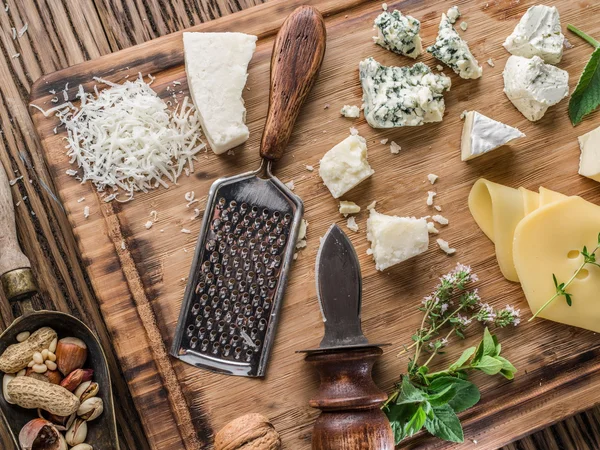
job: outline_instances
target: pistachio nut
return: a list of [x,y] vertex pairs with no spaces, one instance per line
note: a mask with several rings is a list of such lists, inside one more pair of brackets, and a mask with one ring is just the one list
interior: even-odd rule
[[82,419],[87,421],[91,421],[95,419],[101,415],[103,411],[103,400],[99,397],[92,397],[82,402],[76,414]]
[[71,447],[71,450],[93,450],[93,448],[91,445],[84,443],[80,444],[79,444],[73,447]]
[[97,395],[99,391],[99,387],[98,383],[90,381],[82,382],[75,391],[74,394],[79,399],[81,403],[88,399]]
[[65,436],[67,444],[71,446],[75,446],[84,443],[87,436],[87,425],[86,421],[80,418],[77,418],[68,430]]

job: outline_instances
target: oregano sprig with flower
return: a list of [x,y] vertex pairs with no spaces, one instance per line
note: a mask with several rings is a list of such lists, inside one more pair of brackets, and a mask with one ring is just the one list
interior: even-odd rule
[[[510,362],[500,355],[501,347],[496,337],[489,332],[487,325],[501,327],[520,324],[520,311],[510,306],[498,310],[482,302],[477,289],[472,289],[472,284],[479,280],[468,266],[458,264],[454,270],[442,277],[432,293],[424,298],[420,310],[424,313],[420,327],[412,337],[412,344],[405,347],[401,354],[415,349],[409,360],[406,371],[382,408],[389,418],[395,437],[396,443],[416,433],[424,427],[432,434],[442,439],[455,442],[462,442],[464,438],[461,424],[456,414],[469,408],[480,400],[479,388],[467,380],[469,372],[477,370],[490,375],[499,374],[511,380],[517,370]],[[467,348],[458,359],[446,369],[431,373],[429,368],[435,357],[442,353],[453,339],[464,339],[467,329],[476,322],[486,325],[482,339],[478,346]]]

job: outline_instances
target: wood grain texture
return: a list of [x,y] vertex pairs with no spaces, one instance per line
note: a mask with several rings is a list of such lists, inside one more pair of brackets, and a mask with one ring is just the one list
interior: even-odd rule
[[[4,83],[0,87],[0,124],[2,129],[0,159],[5,168],[16,175],[25,174],[25,183],[17,183],[12,189],[15,202],[20,202],[17,208],[17,226],[22,247],[32,262],[43,292],[33,300],[36,306],[73,312],[95,327],[106,350],[110,349],[110,337],[101,320],[90,281],[80,267],[86,260],[80,256],[63,209],[43,187],[55,188],[44,163],[26,106],[31,83],[41,75],[101,55],[137,44],[262,2],[262,0],[230,0],[156,1],[110,0],[80,1],[8,0],[8,12],[0,11],[0,43],[3,53],[0,59],[0,75]],[[318,143],[321,153],[335,143],[352,122],[337,118],[337,109],[345,102],[359,103],[360,92],[355,73],[359,55],[345,67],[346,75],[340,80],[334,69],[345,54],[339,50],[347,47],[340,33],[365,44],[369,41],[371,17],[345,17],[341,14],[333,18],[338,33],[332,50],[328,50],[327,58],[331,57],[335,60],[325,66],[320,78],[332,82],[337,78],[340,86],[347,84],[338,94],[328,117],[318,129],[307,135],[303,129],[293,136],[297,150]],[[481,11],[485,2],[457,2],[465,12],[469,27],[466,35],[481,63],[491,56],[498,62],[495,70],[484,66],[485,72],[495,74],[494,88],[499,89],[498,75],[501,71],[506,54],[498,45],[511,30],[527,4],[504,0],[493,0],[487,14],[503,26],[485,29],[485,25],[478,26],[475,16],[470,16],[472,10]],[[596,408],[508,446],[509,450],[524,449],[600,449],[600,410]],[[565,153],[569,155],[568,164],[560,167],[565,176],[555,179],[548,187],[564,188],[576,172],[576,144],[554,143],[553,119],[564,121],[566,106],[565,101],[548,113],[536,137],[541,143],[529,149],[529,140],[514,148],[531,153],[530,158],[540,153],[547,156],[539,164],[544,168],[562,161],[556,157]],[[149,288],[152,308],[162,334],[167,336],[174,327],[176,312],[163,313],[165,299],[159,299],[163,284],[161,270],[174,271],[178,265],[189,266],[191,255],[183,252],[180,244],[178,255],[172,254],[166,259],[151,256],[141,268],[142,279]],[[123,448],[142,449],[147,446],[113,352],[108,351],[117,400],[117,411]],[[432,286],[417,288],[410,282],[405,290],[397,288],[407,281],[406,273],[393,271],[390,278],[398,278],[398,286],[371,293],[368,305],[370,325],[391,326],[405,313],[399,310],[392,315],[374,314],[373,306],[382,298],[401,295],[405,299],[398,301],[403,305],[412,305],[413,300]],[[266,113],[264,83],[261,92],[254,90],[247,92],[246,99],[253,102],[252,141],[246,145],[239,162],[230,158],[222,161],[230,175],[256,162],[257,137],[262,131],[260,120]],[[301,180],[299,193],[306,200],[319,191],[321,197],[310,201],[308,216],[312,228],[322,221],[324,229],[335,215],[334,202],[323,193],[316,183]],[[554,421],[577,410],[591,406],[597,398],[592,378],[584,378],[582,384],[590,383],[589,389],[571,397],[568,385],[556,393],[565,400],[555,406]],[[289,323],[295,317],[303,317],[309,306],[311,320],[315,320],[314,288],[310,279],[296,268],[293,277],[299,277],[294,291],[308,290],[306,296],[288,306],[285,314]],[[283,8],[279,7],[271,16],[259,18],[261,13],[251,11],[235,20],[235,31],[258,33],[264,28],[275,30]],[[570,2],[573,8],[560,7],[564,27],[570,21],[598,35],[594,14],[584,14],[595,2],[589,1]],[[445,119],[453,124],[443,128],[452,130],[450,138],[457,142],[460,134],[460,123],[457,118],[471,96],[482,90],[482,85],[473,92],[463,90],[452,93],[453,106]],[[292,151],[293,155],[286,157],[279,165],[281,177],[316,176],[302,170],[302,162],[315,163],[319,157],[309,159],[304,151]],[[545,361],[551,362],[569,353],[568,330],[564,328],[556,340],[556,350],[552,344],[530,357],[541,367]],[[427,40],[434,36],[438,15],[445,9],[437,1],[405,1],[401,7],[411,13],[419,8],[427,8]],[[446,188],[455,182],[466,183],[462,174],[453,179],[450,160],[456,158],[457,147],[448,144],[434,147],[439,153],[434,163],[448,175]],[[298,425],[315,412],[306,409],[285,414],[278,418],[277,426],[286,423],[302,444],[307,442],[307,427]],[[570,37],[576,48],[566,51],[565,59],[574,84],[588,55],[585,45]],[[487,288],[500,281],[491,246],[480,239],[484,260],[477,270],[488,279]],[[518,154],[514,159],[509,150],[502,150],[503,154],[473,165],[475,171],[482,174],[490,172],[495,164],[504,164],[507,172],[522,159]],[[424,174],[430,165],[419,161],[428,150],[428,138],[418,145],[410,145],[414,156],[395,167],[399,171],[413,163]],[[207,168],[195,176],[201,186],[194,185],[197,195],[224,171],[221,164],[218,169]],[[515,435],[506,430],[507,439],[518,437],[524,428],[536,429],[542,426],[530,401],[522,407],[533,410],[528,414],[533,423],[515,427]],[[218,410],[229,410],[228,417],[233,418],[238,412],[236,408],[245,398],[243,389],[236,389],[230,395],[231,408],[219,403]],[[309,230],[313,249],[301,254],[299,260],[310,271],[320,229]],[[515,174],[515,179],[535,188],[540,181],[549,182],[535,173],[536,165],[530,163],[531,174]],[[567,193],[580,193],[593,201],[597,192],[593,183],[584,180]],[[142,260],[150,244],[137,236],[131,255],[133,264]],[[369,139],[371,160],[376,158],[396,164],[396,160],[383,160],[389,150],[377,146],[378,139]],[[0,303],[0,328],[7,327],[14,313],[3,297]],[[503,120],[502,116],[495,116],[495,108],[510,109],[511,105],[502,97],[499,106],[482,102],[481,111]],[[384,206],[400,213],[413,213],[410,203],[401,211],[401,200],[388,200]],[[518,294],[518,289],[509,284],[503,291],[492,296],[498,302]],[[198,377],[197,372],[176,369],[183,382],[192,382]],[[23,37],[13,41],[11,27],[19,29],[28,22],[29,30]],[[262,62],[250,76],[268,78],[262,49]],[[183,293],[183,285],[176,274],[167,276],[166,285],[177,286]],[[426,262],[414,270],[425,267],[432,278],[448,267],[435,266],[430,269]],[[439,130],[427,127],[421,130],[410,130],[408,134],[421,138],[425,131],[441,134]],[[387,388],[391,380],[376,366],[378,381]],[[288,399],[275,396],[272,400],[274,407],[282,403],[296,404],[296,399]],[[374,274],[370,270],[364,290],[375,288]],[[119,334],[125,343],[136,339],[128,329]],[[403,365],[390,354],[385,357],[393,362],[393,371],[398,372]],[[11,448],[5,434],[0,432],[0,448]],[[278,338],[276,349],[283,346],[293,330]],[[581,126],[581,134],[590,129],[597,114]],[[579,342],[590,335],[575,330],[572,337]],[[493,443],[479,440],[477,448],[495,448]],[[404,131],[388,133],[402,144]],[[354,193],[356,200],[372,192],[370,188]],[[165,397],[160,394],[147,407],[161,404]],[[326,129],[326,134],[320,134],[328,121],[337,123],[336,127]],[[180,202],[187,185],[171,198]],[[196,380],[196,392],[204,389],[205,380]],[[408,198],[420,198],[423,193],[409,190]],[[394,343],[407,333],[395,329]],[[174,294],[165,300],[180,303],[181,296]],[[170,221],[172,225],[190,218],[180,212],[181,218]],[[384,62],[401,64],[398,59],[388,55]],[[322,113],[323,105],[306,109],[314,113]],[[303,401],[314,391],[308,388],[298,400]],[[452,204],[447,197],[442,204],[451,212]],[[373,55],[386,55],[382,49],[374,48]],[[324,210],[318,211],[315,205],[325,200]],[[206,389],[214,389],[214,381],[206,383]],[[538,331],[548,339],[549,329]],[[408,179],[399,183],[402,188],[410,184]],[[131,231],[129,222],[125,222],[125,233]],[[370,130],[361,120],[359,129]],[[184,247],[191,251],[193,239]],[[379,176],[386,164],[379,163]],[[413,323],[416,312],[408,311]],[[135,266],[127,265],[125,269],[137,271]],[[519,340],[512,340],[511,347],[518,346]],[[192,407],[202,401],[191,399]],[[305,332],[301,327],[293,327],[296,332]],[[465,84],[453,76],[453,83]],[[458,228],[453,220],[451,226],[458,233]],[[112,288],[106,294],[120,292]],[[125,322],[129,317],[125,314],[120,316]],[[286,376],[285,382],[292,383],[290,376]],[[328,133],[336,135],[324,140]],[[281,348],[280,354],[291,351]],[[364,248],[364,236],[359,239]],[[114,313],[124,313],[115,307]],[[570,389],[581,389],[580,384]],[[160,281],[157,287],[151,281]],[[282,322],[281,330],[288,326]],[[491,390],[488,399],[495,395]],[[542,396],[540,403],[548,399]]]

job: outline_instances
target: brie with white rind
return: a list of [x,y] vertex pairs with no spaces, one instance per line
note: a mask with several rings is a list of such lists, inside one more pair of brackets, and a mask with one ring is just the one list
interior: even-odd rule
[[334,198],[338,198],[356,186],[374,173],[367,160],[367,149],[366,140],[362,137],[358,135],[351,135],[343,141],[335,146],[324,155],[320,162],[319,173],[324,183],[330,191]]
[[247,67],[256,47],[256,36],[239,33],[214,33],[184,32],[183,36],[185,63],[190,94],[198,111],[204,133],[214,153],[222,154],[246,141],[250,135],[245,122],[246,111],[242,95],[247,78]]
[[417,63],[411,67],[387,67],[380,64],[372,58],[368,58],[360,62],[359,67],[360,78],[363,91],[364,117],[372,128],[388,128],[404,126],[416,126],[432,122],[441,122],[445,108],[443,93],[451,88],[451,79],[443,74],[434,74],[424,63]]
[[578,137],[581,153],[580,159],[579,174],[594,180],[600,182],[600,127],[599,127],[583,135]]
[[433,45],[427,48],[427,51],[440,61],[447,65],[462,78],[467,79],[474,79],[482,77],[482,68],[476,59],[472,54],[466,42],[459,35],[452,25],[446,14],[442,14],[442,16],[436,41]]
[[371,244],[371,249],[376,265],[376,269],[382,271],[394,265],[404,261],[426,251],[429,244],[429,236],[426,218],[402,217],[381,214],[372,209],[367,222],[367,238]]
[[411,58],[415,58],[423,53],[421,38],[419,34],[420,30],[420,22],[413,17],[403,15],[400,11],[396,10],[391,13],[387,11],[382,12],[374,21],[374,28],[379,34],[373,38],[375,43],[395,53],[407,56]]
[[542,118],[549,107],[558,103],[569,94],[568,81],[570,75],[566,71],[545,63],[538,55],[530,59],[514,55],[508,58],[503,74],[504,80],[504,92],[518,110],[530,121],[536,121]]
[[462,133],[461,146],[461,157],[462,161],[467,161],[482,155],[506,144],[510,141],[517,138],[526,136],[522,132],[517,129],[504,124],[489,118],[475,111],[470,111],[466,115]]
[[537,55],[543,59],[546,63],[555,64],[559,63],[562,57],[564,40],[564,36],[561,31],[560,19],[558,10],[555,6],[550,7],[543,5],[537,5],[529,8],[523,16],[513,32],[506,40],[503,45],[511,54],[530,58]]

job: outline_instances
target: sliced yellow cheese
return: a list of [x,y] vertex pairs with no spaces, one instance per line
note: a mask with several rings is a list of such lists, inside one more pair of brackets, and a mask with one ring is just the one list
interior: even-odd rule
[[517,189],[510,188],[484,179],[479,179],[471,190],[468,201],[470,212],[481,229],[495,245],[496,255],[500,269],[505,278],[511,281],[519,281],[513,262],[513,239],[516,226],[525,217],[523,196]]
[[521,187],[517,189],[522,194],[524,209],[524,214],[527,215],[536,210],[540,205],[540,195],[537,193]]
[[549,204],[555,202],[568,198],[566,195],[547,189],[543,187],[539,187],[539,206],[541,207]]
[[[514,264],[532,313],[536,312],[556,293],[552,277],[554,273],[559,283],[567,282],[584,260],[579,252],[585,245],[590,252],[596,247],[600,228],[600,207],[586,201],[579,197],[566,197],[538,209],[525,217],[518,225],[515,231],[513,251]],[[600,332],[600,268],[588,265],[566,290],[572,295],[572,306],[568,306],[564,297],[557,298],[539,315],[543,318]]]

